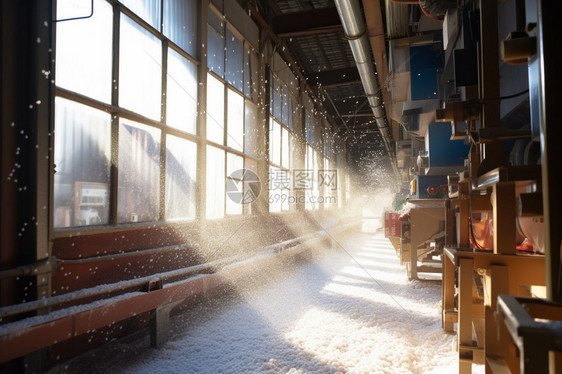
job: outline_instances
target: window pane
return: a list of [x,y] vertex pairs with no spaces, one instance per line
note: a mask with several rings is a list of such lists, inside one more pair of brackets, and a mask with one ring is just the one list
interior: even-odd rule
[[244,50],[242,41],[235,36],[228,28],[226,31],[226,80],[240,91],[243,91],[244,75],[243,54]]
[[273,77],[273,89],[272,98],[273,102],[272,107],[273,112],[272,112],[276,119],[281,120],[281,93],[280,95],[281,89],[280,84],[277,78]]
[[54,179],[54,227],[62,227],[104,224],[109,223],[109,195],[111,134],[110,115],[101,111],[61,98],[56,98],[55,105],[55,163],[56,171]]
[[224,75],[224,41],[223,36],[218,34],[211,26],[208,26],[208,41],[207,62],[207,66],[211,71],[215,72],[218,76],[223,77]]
[[283,191],[280,187],[279,182],[279,178],[281,171],[279,168],[271,167],[270,165],[269,172],[269,212],[279,212],[281,211],[283,195]]
[[224,217],[225,195],[225,155],[223,150],[211,146],[207,146],[207,152],[206,156],[207,160],[206,175],[206,219],[220,218]]
[[[112,50],[112,7],[105,1],[96,1],[94,5],[95,9],[94,15],[89,18],[57,23],[56,47],[56,85],[79,93],[107,103],[111,103],[111,84],[112,66],[111,62]],[[60,19],[88,14],[91,10],[89,1],[78,2],[74,0],[58,1],[57,2],[57,17]]]
[[228,146],[240,151],[244,151],[244,98],[240,95],[230,89],[228,91],[228,101],[227,144]]
[[119,0],[123,4],[137,15],[148,23],[157,30],[161,31],[160,24],[161,13],[160,4],[160,0]]
[[[245,166],[244,164],[245,169],[251,171],[257,176],[258,176],[258,162],[249,158],[245,158]],[[246,214],[252,214],[252,203],[245,203],[247,204],[243,204],[243,213]],[[265,188],[266,187],[262,184],[260,179],[260,189],[259,193],[256,194],[257,191],[252,190],[253,194],[252,195],[257,199],[259,195]],[[244,194],[248,193],[248,192],[247,188],[251,188],[247,185],[243,186],[245,187]]]
[[253,51],[250,55],[251,78],[252,94],[252,100],[257,101],[258,99],[258,84],[259,80],[258,77],[259,73],[258,62],[258,54],[254,52]]
[[258,124],[257,119],[257,106],[246,99],[245,106],[245,153],[252,157],[258,158],[260,157],[259,152],[258,141],[262,140],[259,135],[260,133]]
[[281,121],[284,125],[288,125],[289,109],[288,100],[289,102],[288,88],[284,85],[282,85],[281,88],[281,118],[280,116]]
[[282,152],[282,156],[281,165],[286,168],[290,168],[289,162],[290,158],[289,137],[289,132],[284,128],[282,128],[282,142],[281,146]]
[[162,67],[161,60],[162,51],[161,42],[153,35],[126,16],[121,15],[121,27],[120,46],[119,105],[155,120],[160,120]]
[[224,144],[224,95],[225,97],[224,88],[224,84],[210,74],[208,74],[207,85],[207,139],[219,144]]
[[166,116],[167,124],[175,128],[194,134],[196,133],[197,105],[197,66],[180,55],[172,49],[168,49],[167,90],[167,107]]
[[214,28],[220,35],[224,35],[224,24],[220,18],[209,8],[208,9],[208,24]]
[[281,127],[275,120],[270,120],[271,124],[270,125],[270,136],[269,140],[270,150],[270,162],[280,166],[281,158],[280,152],[281,150]]
[[[231,215],[243,214],[243,205],[239,199],[238,192],[243,192],[244,183],[238,179],[227,179],[227,185],[231,188],[227,190],[226,207],[226,214]],[[243,172],[233,173],[244,168],[244,159],[237,155],[231,153],[227,153],[227,178],[233,177],[239,179]],[[231,191],[235,194],[230,195]]]
[[245,46],[244,55],[244,87],[243,91],[245,96],[251,99],[252,87],[251,82],[251,67],[252,67],[250,63],[250,52]]
[[167,134],[166,143],[166,218],[170,220],[175,219],[194,219],[196,216],[196,181],[197,159],[197,147],[196,143]]
[[164,0],[164,11],[163,34],[192,56],[196,56],[197,24],[197,1],[193,0]]
[[229,176],[234,172],[237,170],[240,170],[244,168],[244,161],[243,157],[237,155],[232,153],[227,153],[227,168],[226,175]]
[[313,144],[314,140],[314,124],[313,120],[311,116],[308,112],[305,112],[305,126],[306,140],[308,144]]
[[299,111],[295,108],[298,108],[298,105],[293,105],[293,100],[295,99],[291,96],[289,96],[288,105],[288,121],[287,125],[290,130],[294,130],[293,123],[293,116],[298,116]]
[[127,120],[121,120],[119,128],[118,199],[118,222],[154,221],[159,218],[160,164],[160,130]]

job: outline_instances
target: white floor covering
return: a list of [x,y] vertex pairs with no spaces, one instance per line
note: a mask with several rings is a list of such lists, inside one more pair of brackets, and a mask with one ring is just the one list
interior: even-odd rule
[[[170,341],[161,349],[148,348],[147,336],[113,343],[49,370],[51,374],[68,373],[276,373],[458,373],[457,355],[454,349],[454,336],[442,332],[440,315],[441,281],[408,280],[392,246],[378,231],[353,234],[340,242],[332,251],[307,263],[294,265],[289,270],[263,269],[262,277],[238,288],[235,296],[201,305],[173,317]],[[474,366],[476,373],[483,368]]]

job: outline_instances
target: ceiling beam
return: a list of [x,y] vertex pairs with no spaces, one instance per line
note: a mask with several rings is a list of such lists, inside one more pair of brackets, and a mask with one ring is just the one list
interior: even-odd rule
[[334,70],[331,70],[307,74],[306,77],[308,84],[312,86],[316,86],[320,85],[326,88],[331,87],[343,86],[348,85],[360,83],[360,77],[357,69],[354,65],[353,67]]
[[272,17],[271,21],[271,25],[274,33],[281,37],[290,37],[320,33],[331,32],[342,29],[341,23],[336,7],[328,8],[284,14]]

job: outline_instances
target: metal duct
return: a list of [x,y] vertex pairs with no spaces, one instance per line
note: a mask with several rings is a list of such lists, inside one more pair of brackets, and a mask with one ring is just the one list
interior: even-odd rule
[[392,139],[383,103],[381,89],[377,78],[375,75],[371,57],[367,33],[359,5],[358,0],[335,0],[335,4],[339,14],[343,27],[344,32],[349,42],[365,92],[371,108],[395,173],[399,175],[394,152]]

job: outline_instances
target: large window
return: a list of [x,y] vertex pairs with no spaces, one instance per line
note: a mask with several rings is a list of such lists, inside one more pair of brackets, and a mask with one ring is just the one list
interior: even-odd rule
[[[104,0],[95,0],[93,17],[57,23],[56,58],[55,142],[54,223],[55,228],[161,220],[188,220],[196,217],[197,117],[197,63],[192,56],[196,55],[197,4],[195,0],[134,1],[124,0],[114,5]],[[91,3],[68,0],[58,0],[57,5],[57,18],[69,18],[89,13]],[[112,194],[116,194],[114,207],[110,204]]]
[[271,92],[269,130],[269,160],[270,164],[269,173],[269,208],[270,212],[277,212],[289,210],[294,198],[292,191],[293,191],[292,160],[293,149],[292,120],[293,112],[288,87],[280,80],[272,74],[271,79]]
[[54,225],[60,227],[105,224],[109,223],[109,204],[111,149],[111,116],[105,112],[62,98],[56,98],[55,105],[55,126],[56,130],[54,154],[55,158]]
[[251,213],[251,204],[247,199],[243,199],[248,187],[244,180],[246,168],[255,172],[258,158],[260,157],[258,143],[262,135],[257,122],[258,108],[254,101],[254,82],[257,71],[257,60],[251,47],[217,11],[210,8],[208,12],[207,91],[206,139],[211,143],[207,148],[206,211],[206,218],[221,218],[227,215],[235,215]]

